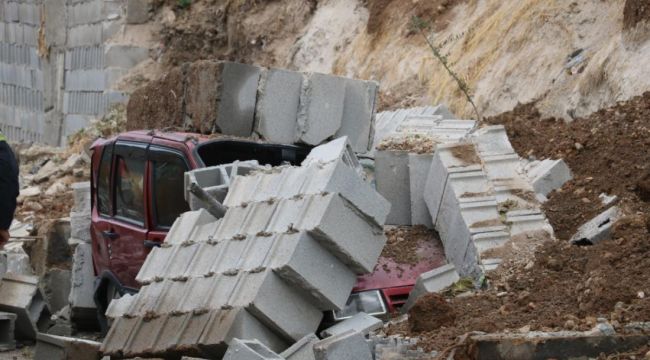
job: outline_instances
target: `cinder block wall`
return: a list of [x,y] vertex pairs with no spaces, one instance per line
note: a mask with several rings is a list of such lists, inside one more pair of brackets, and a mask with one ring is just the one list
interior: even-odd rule
[[[0,5],[0,127],[10,140],[43,143],[51,145],[65,145],[67,136],[88,125],[89,121],[103,115],[113,104],[126,101],[129,95],[110,90],[111,86],[133,66],[148,58],[148,49],[120,44],[106,45],[107,40],[120,31],[129,23],[144,23],[148,17],[146,0],[113,1],[109,0],[5,0]],[[128,8],[133,9],[130,18],[127,13]]]

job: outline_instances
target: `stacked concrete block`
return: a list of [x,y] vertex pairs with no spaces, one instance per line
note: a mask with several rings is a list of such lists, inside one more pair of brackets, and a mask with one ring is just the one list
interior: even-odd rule
[[55,313],[68,305],[68,299],[70,294],[71,284],[71,270],[55,269],[50,269],[40,278],[40,286],[43,291],[44,296],[51,312]]
[[411,225],[411,202],[409,172],[409,154],[405,151],[377,151],[375,157],[375,174],[377,190],[381,195],[389,201],[391,205],[391,209],[386,220],[386,224],[391,225]]
[[438,292],[460,280],[460,277],[453,264],[448,264],[424,273],[418,276],[414,289],[412,290],[406,303],[403,307],[402,311],[408,311],[415,303],[419,297],[425,294]]
[[78,328],[92,328],[96,323],[96,306],[93,298],[94,292],[94,271],[92,261],[92,245],[83,243],[76,246],[73,257],[73,264],[71,278],[71,287],[68,301],[71,309],[71,321],[76,324]]
[[[372,271],[385,242],[382,229],[373,216],[339,193],[298,194],[290,198],[274,197],[276,173],[260,173],[235,178],[229,192],[237,192],[239,178],[257,179],[256,193],[265,195],[261,197],[240,194],[247,202],[229,205],[224,218],[217,220],[202,209],[183,214],[172,227],[163,246],[152,250],[136,279],[144,285],[139,293],[128,301],[109,309],[114,322],[102,347],[104,354],[123,356],[149,356],[177,354],[211,355],[223,354],[234,339],[257,339],[274,352],[285,350],[289,342],[297,341],[316,330],[322,318],[322,311],[340,309],[345,303],[358,275]],[[295,183],[305,183],[309,180],[297,172],[285,172]],[[342,167],[356,176],[352,168],[338,160],[330,163]],[[336,181],[319,179],[319,183],[327,185]],[[359,187],[370,187],[360,179]],[[325,165],[314,162],[312,166]]]
[[223,203],[229,188],[234,178],[240,175],[244,175],[260,167],[258,162],[254,160],[252,161],[236,162],[231,164],[221,165],[193,170],[185,173],[184,180],[184,187],[185,191],[184,196],[190,207],[190,209],[195,210],[206,207],[202,200],[198,199],[190,190],[191,184],[195,183],[218,201],[218,202]]
[[344,79],[329,75],[314,73],[307,75],[303,82],[297,121],[298,127],[298,140],[309,145],[317,145],[334,136],[341,127],[344,108],[345,90],[345,83]]
[[285,359],[290,360],[315,360],[315,356],[313,350],[314,344],[321,340],[314,334],[310,334],[297,341],[290,347],[281,353],[280,356]]
[[622,215],[621,210],[615,206],[606,210],[581,226],[571,239],[570,238],[571,243],[581,245],[593,245],[598,243],[611,237],[612,229],[614,224]]
[[47,328],[49,321],[50,313],[49,308],[38,286],[38,277],[32,276],[25,276],[9,274],[5,274],[0,284],[0,311],[16,314],[15,333],[17,338],[31,340],[35,339],[38,332]]
[[226,353],[223,358],[225,360],[282,360],[284,359],[257,340],[249,340],[233,339],[233,340]]
[[362,334],[352,331],[348,331],[325,339],[319,342],[314,345],[314,352],[316,360],[372,360],[373,356],[368,345],[367,344],[365,338]]
[[15,326],[15,322],[17,317],[14,313],[0,312],[0,351],[6,351],[15,349],[16,344],[14,336]]
[[250,136],[253,129],[257,89],[261,72],[260,68],[254,66],[232,62],[198,61],[190,65],[187,76],[187,86],[185,104],[185,116],[189,118],[194,130],[202,133],[217,132],[228,135],[243,136]]
[[94,360],[100,358],[99,348],[100,343],[94,341],[60,336],[38,333],[34,358],[36,360],[59,359],[64,360]]
[[320,333],[323,338],[334,336],[350,331],[354,331],[360,333],[365,336],[374,331],[383,327],[383,321],[375,317],[362,312],[355,314],[354,316],[324,330]]
[[346,165],[347,165],[356,170],[359,175],[363,177],[363,169],[347,136],[343,136],[341,137],[322,145],[316,147],[311,150],[309,154],[301,164],[303,166],[309,165],[313,163],[327,163],[341,159]]
[[341,126],[335,136],[338,137],[344,135],[348,137],[354,151],[360,153],[366,153],[370,148],[374,134],[374,125],[378,88],[379,84],[372,81],[361,81],[348,79],[345,83],[345,95],[342,121]]
[[425,187],[428,174],[433,158],[433,154],[408,154],[408,161],[410,197],[411,225],[423,225],[430,229],[433,228],[432,218],[427,208],[424,198]]

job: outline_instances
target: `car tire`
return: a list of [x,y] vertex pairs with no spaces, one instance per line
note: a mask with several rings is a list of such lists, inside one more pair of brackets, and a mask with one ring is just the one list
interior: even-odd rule
[[101,333],[105,336],[109,329],[111,324],[110,325],[109,319],[104,315],[109,306],[111,301],[121,298],[124,294],[122,288],[117,284],[109,279],[107,279],[103,285],[98,291],[99,298],[101,302],[97,307],[97,315],[98,321],[100,325]]

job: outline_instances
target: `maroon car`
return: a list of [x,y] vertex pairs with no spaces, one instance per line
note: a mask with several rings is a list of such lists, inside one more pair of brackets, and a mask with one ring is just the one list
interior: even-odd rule
[[[195,134],[148,131],[131,131],[110,139],[100,139],[93,144],[91,184],[92,198],[92,217],[91,232],[93,248],[93,263],[96,276],[95,297],[100,319],[105,326],[104,313],[110,301],[127,293],[136,293],[140,285],[134,280],[150,249],[161,244],[175,219],[189,208],[184,198],[184,173],[193,169],[230,163],[235,161],[256,160],[261,164],[276,166],[287,163],[299,165],[309,152],[309,148],[290,145],[268,144],[242,140],[215,138]],[[405,302],[419,274],[441,265],[444,260],[437,252],[423,247],[422,252],[423,261],[414,265],[395,264],[391,259],[381,258],[374,273],[360,277],[345,308],[334,313],[327,314],[326,319],[338,321],[361,311],[380,316],[386,315],[394,311]]]

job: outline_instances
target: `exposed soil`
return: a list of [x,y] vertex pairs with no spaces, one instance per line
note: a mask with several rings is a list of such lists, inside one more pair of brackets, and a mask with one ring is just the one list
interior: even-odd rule
[[418,299],[409,311],[409,323],[411,331],[418,332],[435,330],[443,326],[447,326],[453,324],[456,317],[454,309],[449,305],[444,297],[434,293],[428,293]]
[[411,153],[424,154],[432,154],[437,143],[437,142],[430,137],[422,135],[411,135],[405,136],[391,137],[383,140],[377,147],[378,150],[384,150],[407,151]]
[[464,144],[466,145],[461,145],[451,148],[451,152],[454,157],[462,161],[467,165],[476,164],[480,164],[480,158],[476,152],[476,148],[471,144]]
[[650,3],[645,0],[626,0],[623,12],[623,21],[624,29],[631,29],[635,27],[638,23],[643,22],[650,22]]
[[369,20],[367,24],[367,30],[368,34],[376,34],[385,31],[391,18],[390,14],[397,14],[405,12],[395,10],[400,7],[409,8],[407,15],[402,14],[400,15],[402,22],[409,22],[414,15],[429,23],[435,31],[442,31],[449,25],[451,20],[450,11],[458,4],[464,2],[464,0],[444,0],[422,1],[406,2],[399,0],[367,0],[367,6],[369,10]]
[[[452,298],[448,303],[457,314],[453,324],[431,331],[413,331],[407,323],[395,325],[389,332],[421,337],[421,346],[429,350],[443,350],[456,343],[458,336],[474,331],[496,332],[503,331],[524,331],[591,330],[599,317],[606,318],[620,332],[624,323],[650,319],[650,247],[649,221],[650,205],[639,198],[650,163],[650,133],[650,92],[569,124],[551,119],[542,120],[533,105],[523,105],[511,112],[489,119],[490,123],[506,125],[513,146],[520,154],[542,158],[564,158],[574,173],[575,179],[551,195],[544,207],[559,240],[542,242],[528,263],[512,262],[487,276],[490,288],[473,296]],[[581,224],[603,209],[598,196],[601,192],[617,195],[625,216],[614,225],[613,239],[593,246],[581,247],[569,244],[567,240]],[[422,316],[416,312],[411,324]]]
[[422,244],[428,242],[438,244],[440,243],[439,236],[435,230],[431,230],[421,225],[416,226],[400,227],[391,228],[385,231],[387,239],[387,242],[381,253],[381,257],[389,258],[399,264],[416,265],[422,260],[418,255],[418,251]]

